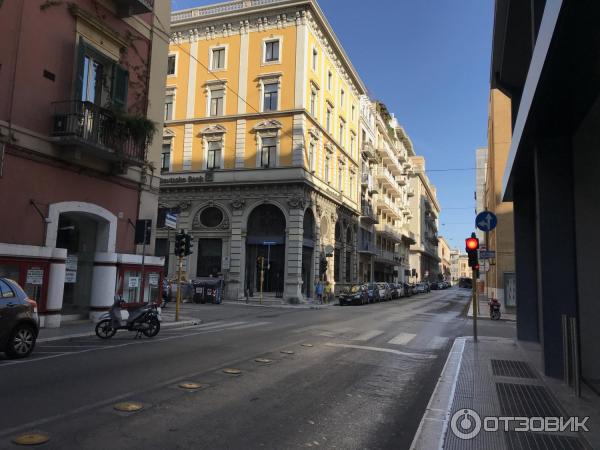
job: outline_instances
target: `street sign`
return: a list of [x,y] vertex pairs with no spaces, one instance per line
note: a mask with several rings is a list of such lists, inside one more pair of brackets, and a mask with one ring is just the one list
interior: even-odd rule
[[37,285],[43,285],[44,270],[40,268],[31,268],[27,270],[26,284]]
[[165,217],[165,226],[166,228],[175,229],[177,228],[177,215],[171,213],[167,213]]
[[274,241],[263,241],[263,245],[276,245],[276,242]]
[[497,218],[495,214],[491,212],[487,211],[483,211],[476,216],[475,223],[477,228],[484,232],[488,232],[494,229],[497,225]]
[[482,260],[488,259],[492,259],[496,257],[496,252],[494,251],[483,250],[479,250],[479,259],[484,259]]

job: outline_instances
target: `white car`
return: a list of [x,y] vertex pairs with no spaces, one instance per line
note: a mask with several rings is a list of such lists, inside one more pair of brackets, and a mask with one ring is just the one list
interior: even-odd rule
[[424,283],[417,283],[414,289],[415,294],[426,293],[428,292],[427,285]]

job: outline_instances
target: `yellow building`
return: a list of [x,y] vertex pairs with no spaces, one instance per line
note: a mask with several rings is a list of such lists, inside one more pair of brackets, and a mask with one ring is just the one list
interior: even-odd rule
[[492,260],[486,275],[486,291],[488,298],[498,299],[507,308],[516,308],[516,286],[515,265],[513,204],[502,200],[502,180],[508,157],[511,141],[512,130],[511,113],[511,99],[497,89],[492,89],[490,93],[488,128],[488,149],[484,209],[495,213],[498,219],[498,226],[488,234],[486,244],[488,250],[496,251],[496,258]]
[[[358,139],[360,97],[367,91],[318,5],[312,0],[266,0],[259,2],[243,1],[175,11],[171,17],[172,39],[169,54],[169,73],[167,77],[161,193],[162,213],[169,211],[178,214],[178,228],[188,229],[197,240],[195,252],[185,266],[190,279],[222,274],[226,283],[226,297],[242,298],[247,290],[259,292],[261,268],[257,267],[257,257],[266,257],[262,290],[293,302],[313,296],[314,286],[319,277],[319,261],[327,254],[328,267],[325,275],[331,282],[344,283],[356,282],[358,217],[360,212],[359,150]],[[174,261],[170,261],[169,273],[174,273]]]

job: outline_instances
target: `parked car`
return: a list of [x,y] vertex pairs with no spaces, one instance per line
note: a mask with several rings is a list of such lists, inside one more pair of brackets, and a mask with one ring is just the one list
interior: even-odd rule
[[414,293],[414,286],[408,283],[403,283],[404,292],[406,297],[411,297]]
[[420,282],[422,283],[417,283],[415,287],[415,292],[416,294],[425,293],[429,292],[429,286],[426,284],[428,283]]
[[372,303],[381,301],[379,288],[377,284],[375,283],[370,283],[366,285],[367,289],[368,297],[370,303]]
[[389,283],[389,285],[391,293],[391,299],[397,299],[401,297],[402,297],[402,290],[399,284],[393,283]]
[[434,282],[430,284],[430,289],[432,290],[436,290],[440,289],[440,283],[438,282]]
[[347,290],[342,292],[339,296],[339,306],[350,305],[363,305],[369,303],[369,295],[367,287],[364,285],[353,285]]
[[379,289],[379,292],[381,301],[386,301],[391,300],[392,296],[392,292],[388,283],[386,282],[379,282],[377,283],[376,283]]
[[29,299],[27,295],[17,282],[7,278],[0,278],[0,351],[4,352],[8,358],[22,358],[27,356],[33,351],[39,331],[39,321],[37,311],[37,303],[33,300]]

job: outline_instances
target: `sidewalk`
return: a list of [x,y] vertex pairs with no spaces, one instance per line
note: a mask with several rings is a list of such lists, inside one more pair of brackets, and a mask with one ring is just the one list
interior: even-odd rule
[[[456,339],[414,439],[411,448],[417,450],[444,449],[497,449],[502,450],[539,449],[600,449],[600,397],[583,387],[581,399],[577,399],[572,391],[560,381],[543,376],[539,362],[539,346],[519,342],[515,339],[495,336],[480,336],[476,344],[470,335]],[[583,417],[590,417],[585,424],[590,432],[556,431],[550,428],[542,431],[543,419],[528,420],[524,418],[562,417],[565,423],[574,416],[581,418],[576,423],[582,423]],[[496,322],[500,336],[515,324]],[[533,431],[514,430],[526,426],[532,427]],[[487,333],[493,328],[485,327]]]
[[248,303],[244,300],[223,300],[222,304],[242,306],[263,307],[288,308],[291,309],[327,309],[338,305],[338,300],[328,303],[320,304],[308,298],[305,303],[294,304],[286,303],[280,299],[275,300],[270,298],[264,299],[261,304],[260,301],[256,296],[249,298]]
[[[95,323],[89,320],[78,320],[74,321],[63,322],[59,328],[41,328],[38,337],[37,342],[44,342],[79,337],[95,335]],[[169,328],[183,326],[187,326],[201,323],[197,312],[192,304],[181,304],[179,322],[175,322],[175,305],[170,303],[167,308],[163,308],[161,314],[162,319],[161,324],[161,328]]]

